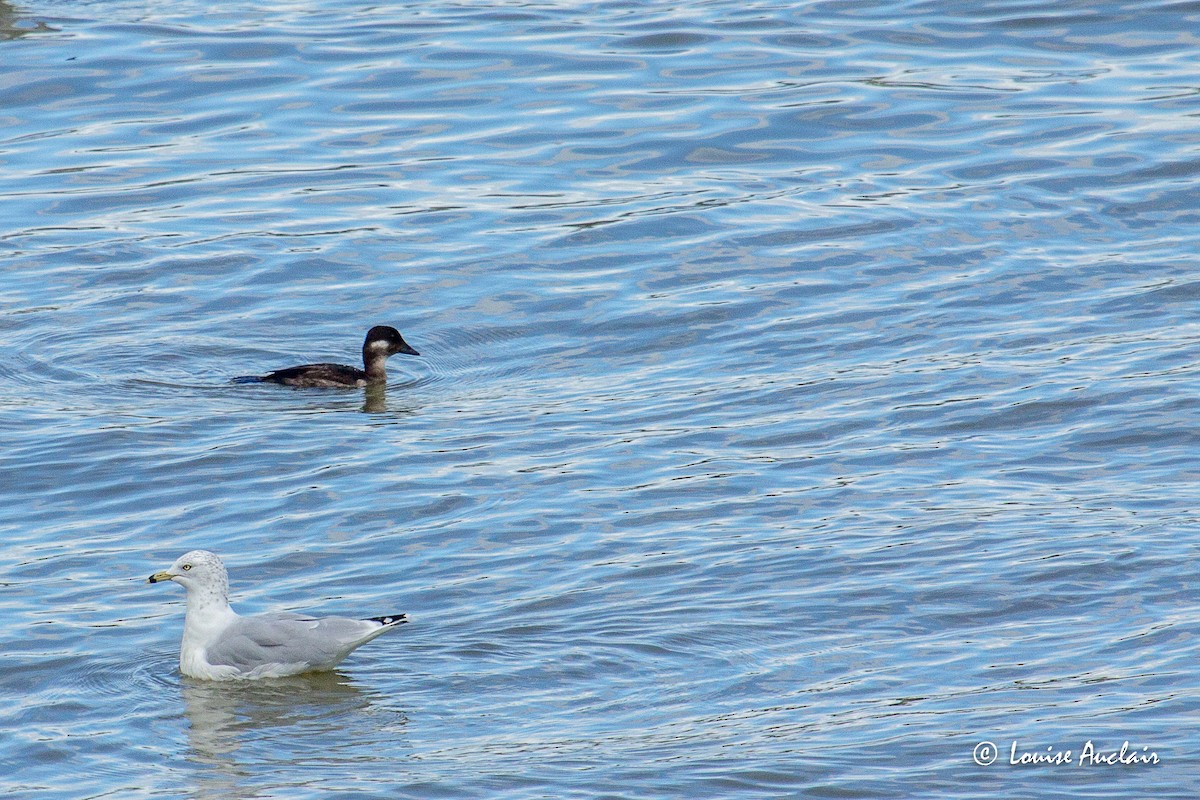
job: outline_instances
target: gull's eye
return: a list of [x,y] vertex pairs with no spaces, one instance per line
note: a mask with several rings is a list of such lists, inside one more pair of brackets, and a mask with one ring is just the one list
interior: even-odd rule
[[189,564],[185,564],[180,568],[184,571],[189,571],[192,567],[193,566]]

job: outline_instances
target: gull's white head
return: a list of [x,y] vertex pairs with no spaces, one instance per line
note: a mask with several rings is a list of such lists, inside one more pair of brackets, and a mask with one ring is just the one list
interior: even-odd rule
[[206,593],[214,593],[225,599],[228,594],[228,580],[226,568],[220,558],[212,552],[203,550],[195,550],[180,556],[169,569],[155,573],[149,577],[148,582],[153,583],[172,581],[184,586],[190,593],[196,590]]

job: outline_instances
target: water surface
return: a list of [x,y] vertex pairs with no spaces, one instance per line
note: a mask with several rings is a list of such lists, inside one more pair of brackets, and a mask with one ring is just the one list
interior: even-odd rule
[[[1198,279],[1197,7],[1193,4],[739,3],[163,4],[55,1],[0,9],[0,393],[5,467],[0,492],[2,646],[0,788],[10,798],[493,797],[1193,798],[1197,793],[1195,609]],[[372,615],[408,611],[414,623],[354,654],[337,674],[234,687],[191,682],[177,673],[183,591],[143,580],[196,546],[219,551],[230,566],[236,608]],[[395,324],[423,357],[394,357],[382,393],[232,385],[229,378],[309,361],[352,361],[372,324]],[[1078,766],[1086,741],[1158,754],[1158,766]],[[1034,752],[1074,750],[1071,766],[1008,766],[1011,743]],[[985,740],[1001,748],[999,764],[976,766],[971,754]]]

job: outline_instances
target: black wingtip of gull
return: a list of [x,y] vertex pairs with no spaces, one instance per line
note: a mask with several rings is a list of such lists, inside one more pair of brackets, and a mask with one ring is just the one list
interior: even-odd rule
[[366,620],[377,622],[384,626],[404,624],[408,622],[406,614],[400,613],[402,614],[391,615],[369,618]]

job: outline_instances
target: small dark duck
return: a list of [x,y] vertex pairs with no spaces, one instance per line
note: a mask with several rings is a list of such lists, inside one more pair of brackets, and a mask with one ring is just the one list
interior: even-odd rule
[[297,366],[277,370],[261,376],[244,376],[233,379],[237,383],[269,382],[296,387],[333,388],[351,388],[382,385],[386,383],[386,361],[391,355],[400,354],[419,356],[418,352],[405,341],[397,329],[389,326],[374,326],[367,333],[362,347],[363,369],[341,364],[321,363]]

